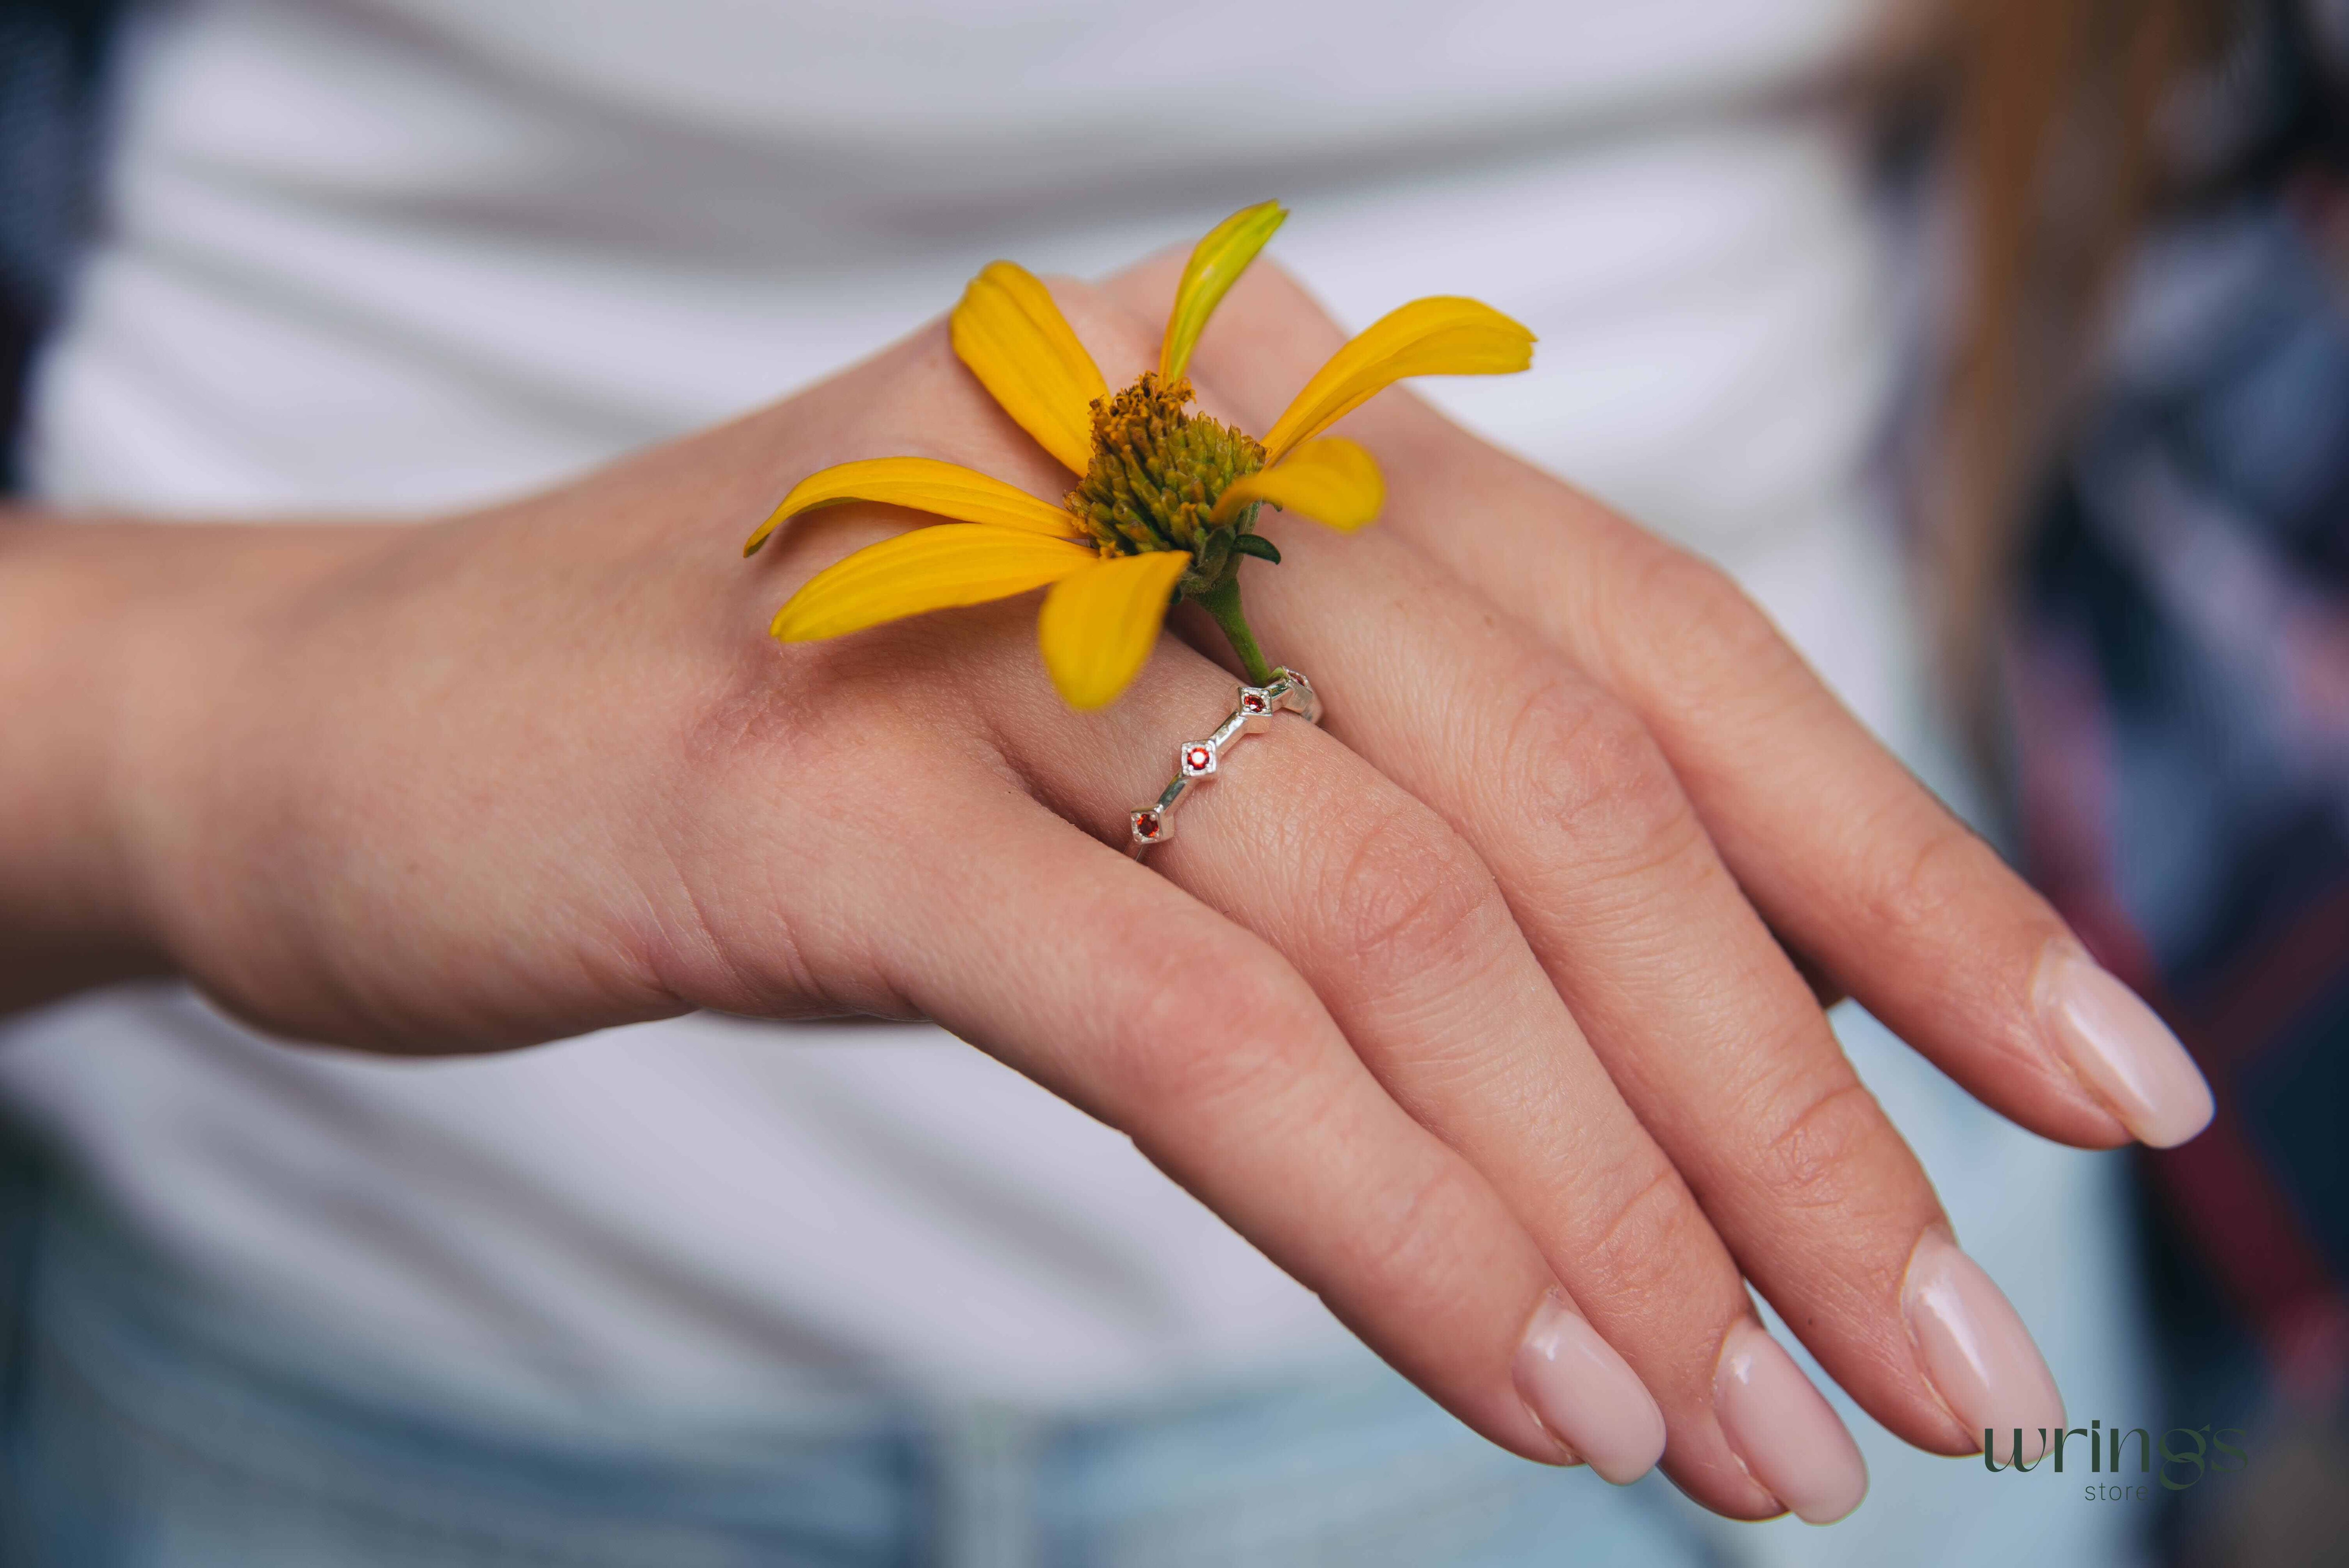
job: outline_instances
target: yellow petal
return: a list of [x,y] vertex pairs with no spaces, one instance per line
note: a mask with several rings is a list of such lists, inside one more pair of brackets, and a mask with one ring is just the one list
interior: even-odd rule
[[1081,532],[1070,512],[977,470],[936,459],[896,458],[855,461],[827,468],[799,482],[745,542],[744,555],[754,553],[780,524],[802,511],[854,501],[879,502],[914,508],[953,520],[1073,538]]
[[1033,532],[972,524],[947,524],[917,529],[858,551],[813,577],[777,613],[770,631],[781,641],[808,641],[837,636],[910,615],[1007,597],[1059,581],[1100,560],[1093,548]]
[[1478,301],[1441,295],[1414,301],[1390,313],[1340,348],[1301,390],[1265,438],[1268,465],[1397,380],[1411,376],[1489,374],[1522,371],[1529,366],[1534,335],[1524,326]]
[[1014,263],[992,262],[971,282],[952,315],[950,327],[953,348],[1001,407],[1050,454],[1076,474],[1087,470],[1091,449],[1090,401],[1108,396],[1102,374],[1041,283]]
[[1341,438],[1327,438],[1301,444],[1278,463],[1238,480],[1225,490],[1215,511],[1214,521],[1224,522],[1249,502],[1263,500],[1288,511],[1296,511],[1343,531],[1352,531],[1373,521],[1382,508],[1385,494],[1382,476],[1372,456],[1357,443]]
[[1200,335],[1217,304],[1288,216],[1276,202],[1268,201],[1241,210],[1222,222],[1195,245],[1178,284],[1165,329],[1159,372],[1162,382],[1170,383],[1184,372]]
[[1040,618],[1040,643],[1046,665],[1066,703],[1081,710],[1105,707],[1126,688],[1148,657],[1169,609],[1170,596],[1191,557],[1183,552],[1154,552],[1101,560],[1088,570],[1061,579],[1047,596]]

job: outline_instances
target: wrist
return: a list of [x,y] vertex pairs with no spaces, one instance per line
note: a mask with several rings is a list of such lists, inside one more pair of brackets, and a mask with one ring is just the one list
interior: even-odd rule
[[98,982],[158,971],[163,961],[139,921],[118,810],[123,687],[126,676],[123,628],[137,613],[129,573],[109,570],[105,546],[115,527],[11,519],[0,531],[0,1007],[20,1006]]
[[171,940],[154,915],[157,889],[171,878],[168,846],[197,812],[183,781],[212,770],[184,766],[203,744],[237,658],[232,645],[293,562],[317,551],[301,537],[336,531],[103,521],[57,522],[34,512],[0,521],[0,1015],[98,984],[174,971]]

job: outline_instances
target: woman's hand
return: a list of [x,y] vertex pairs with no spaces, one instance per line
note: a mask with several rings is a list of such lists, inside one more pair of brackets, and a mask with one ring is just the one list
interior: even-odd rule
[[[835,461],[913,452],[968,463],[1052,498],[1066,480],[983,396],[933,328],[790,402],[510,506],[425,526],[33,526],[0,545],[0,708],[29,741],[0,758],[0,811],[33,826],[0,845],[0,921],[46,939],[45,975],[177,968],[233,1011],[286,1037],[405,1052],[510,1047],[701,1006],[783,1018],[843,1011],[932,1017],[1107,1121],[1322,1297],[1386,1358],[1496,1443],[1629,1480],[1655,1458],[1700,1501],[1737,1517],[1847,1510],[1865,1483],[1837,1418],[1754,1320],[1741,1276],[1755,1281],[1861,1403],[1912,1442],[1965,1453],[1983,1425],[2053,1426],[2056,1395],[2003,1299],[1955,1250],[1923,1173],[1853,1076],[1773,931],[1999,1109],[2048,1135],[2090,1145],[2186,1133],[2190,1072],[2032,896],[1865,737],[1726,581],[1392,393],[1349,422],[1389,468],[1391,521],[1342,543],[1276,525],[1288,563],[1249,573],[1250,605],[1272,655],[1311,672],[1330,708],[1328,733],[1283,718],[1241,749],[1146,869],[1121,854],[1128,811],[1155,797],[1174,750],[1229,711],[1233,676],[1174,636],[1115,707],[1071,714],[1044,677],[1026,601],[947,613],[828,643],[779,646],[761,634],[771,607],[824,563],[917,519],[869,507],[807,514],[747,567],[739,540],[794,480]],[[1261,268],[1228,303],[1195,363],[1209,406],[1258,417],[1334,339],[1319,312]],[[1128,303],[1166,296],[1149,274],[1055,292],[1114,385],[1149,360],[1156,329]]]

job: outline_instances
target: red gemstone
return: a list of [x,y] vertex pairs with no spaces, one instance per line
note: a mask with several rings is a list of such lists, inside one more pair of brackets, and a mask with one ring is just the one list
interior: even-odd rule
[[1195,771],[1204,771],[1212,760],[1212,753],[1207,747],[1195,746],[1187,750],[1185,758],[1188,766]]
[[1243,692],[1240,698],[1240,707],[1244,712],[1251,714],[1264,714],[1268,709],[1268,700],[1261,692],[1250,690]]
[[1163,834],[1163,819],[1156,807],[1132,814],[1133,830],[1135,837],[1144,842],[1156,841]]

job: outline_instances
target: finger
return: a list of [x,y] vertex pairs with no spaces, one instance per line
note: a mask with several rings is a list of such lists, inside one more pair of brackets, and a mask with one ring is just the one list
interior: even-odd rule
[[[1839,1496],[1776,1497],[1749,1477],[1717,1419],[1713,1388],[1722,1344],[1752,1314],[1737,1269],[1670,1162],[1625,1106],[1522,938],[1493,880],[1467,845],[1427,808],[1303,720],[1286,716],[1231,747],[1229,762],[1180,806],[1178,833],[1151,851],[1152,867],[1273,945],[1305,977],[1360,1058],[1395,1100],[1480,1171],[1534,1239],[1568,1295],[1640,1376],[1662,1408],[1671,1474],[1702,1502],[1742,1517],[1766,1516],[1790,1504],[1833,1516],[1857,1501],[1857,1482]],[[1005,746],[1054,810],[1111,839],[1125,834],[1128,810],[1156,797],[1181,744],[1206,736],[1234,707],[1237,685],[1177,645],[1164,647],[1123,702],[1097,715],[1071,716],[1005,692],[988,705],[1012,723]],[[1804,1384],[1780,1416],[1832,1429],[1856,1477],[1857,1459],[1822,1400]]]
[[[876,992],[853,1000],[869,1010],[926,1015],[1133,1138],[1148,1157],[1321,1298],[1367,1344],[1478,1433],[1526,1458],[1556,1464],[1570,1457],[1530,1413],[1512,1377],[1521,1340],[1555,1285],[1538,1251],[1474,1168],[1408,1117],[1368,1074],[1309,987],[1273,949],[1154,874],[1050,814],[1026,794],[983,740],[964,739],[968,765],[941,767],[935,745],[890,747],[877,735],[832,792],[773,789],[770,763],[753,763],[743,788],[772,842],[794,847],[788,873],[801,889],[825,889],[828,919],[802,922],[801,958],[824,972],[869,971]],[[904,700],[902,679],[936,659],[936,690],[950,687],[973,643],[925,647],[891,631],[874,638],[901,654],[886,680],[862,678],[855,665],[816,656],[840,702]],[[1573,1449],[1619,1480],[1653,1460],[1624,1449],[1610,1426],[1570,1422]],[[1586,1407],[1646,1397],[1619,1361],[1575,1368]],[[889,932],[885,953],[825,950],[826,933]],[[1025,644],[1015,623],[990,634],[998,643]]]
[[[1754,1322],[1733,1264],[1671,1163],[1628,1110],[1555,993],[1476,853],[1424,805],[1309,728],[1280,725],[1282,791],[1232,822],[1217,799],[1204,808],[1220,828],[1206,846],[1187,836],[1157,853],[1161,870],[1274,944],[1311,983],[1364,1061],[1411,1114],[1467,1156],[1518,1212],[1560,1279],[1658,1396],[1671,1429],[1671,1470],[1678,1482],[1719,1511],[1751,1516],[1794,1507],[1816,1520],[1845,1514],[1865,1491],[1864,1466],[1831,1410]],[[1142,780],[1104,800],[1099,783],[1133,767],[1101,739],[1145,755],[1167,702],[1164,677],[1123,706],[1116,722],[1075,731],[1036,715],[1028,722],[1057,734],[1035,770],[1040,789],[1072,820],[1118,827]],[[1818,1449],[1790,1463],[1784,1445],[1728,1439],[1723,1413],[1818,1433]],[[1077,325],[1107,365],[1118,360],[1117,324],[1081,318]],[[1758,1365],[1770,1364],[1760,1383],[1721,1383],[1723,1364]]]
[[[1810,992],[1723,867],[1641,721],[1526,631],[1392,537],[1340,540],[1305,524],[1278,530],[1285,563],[1254,588],[1260,631],[1348,677],[1332,727],[1384,773],[1439,810],[1497,872],[1515,916],[1632,1109],[1682,1171],[1739,1264],[1839,1382],[1899,1436],[1942,1452],[1974,1452],[1986,1425],[2047,1426],[2062,1407],[2036,1352],[2003,1362],[1996,1386],[1957,1377],[1924,1352],[1940,1320],[1913,1322],[1903,1284],[1921,1246],[1938,1254],[1948,1223],[1921,1168],[1849,1067]],[[1981,1299],[1968,1332],[2029,1348],[2028,1335],[2002,1301]],[[1774,1442],[1768,1431],[1738,1425],[1751,1402],[1726,1400],[1723,1420],[1750,1463]]]
[[[1871,738],[1729,578],[1545,475],[1482,444],[1407,395],[1387,394],[1349,418],[1345,428],[1380,456],[1391,481],[1388,523],[1563,651],[1638,712],[1660,744],[1724,860],[1768,923],[1830,977],[1987,1104],[2043,1134],[2084,1146],[2106,1147],[2130,1135],[2163,1146],[2192,1137],[2211,1113],[2208,1086],[2159,1020],[2092,962],[2054,911]],[[1259,265],[1233,290],[1194,357],[1199,372],[1251,420],[1266,420],[1343,336],[1324,314],[1278,270]],[[1112,281],[1107,292],[1148,315],[1164,293],[1163,260]]]
[[[775,821],[798,794],[748,787],[757,830],[795,847],[794,879],[860,891],[859,911],[802,923],[800,941],[904,924],[909,908],[926,921],[888,950],[921,954],[919,965],[894,966],[883,993],[843,999],[867,1011],[922,1007],[1132,1132],[1148,1152],[1325,1297],[1369,1342],[1482,1432],[1529,1458],[1560,1457],[1546,1426],[1611,1480],[1630,1480],[1653,1463],[1662,1420],[1634,1374],[1563,1299],[1530,1242],[1472,1167],[1404,1114],[1365,1072],[1306,985],[1263,944],[1062,824],[1043,841],[1016,833],[981,807],[1006,788],[1000,773],[970,789],[920,789],[922,748],[882,758],[860,725],[842,743],[824,716],[885,710],[925,744],[974,750],[965,731],[981,716],[1020,755],[1053,754],[1053,726],[1085,726],[1053,696],[1036,659],[1030,605],[1013,603],[913,622],[782,654],[799,666],[769,689],[823,695],[821,704],[774,698],[775,734],[753,757],[788,766],[799,780],[841,772],[835,821]],[[771,569],[781,592],[891,523],[885,513],[844,508],[820,535],[784,536]],[[934,885],[940,837],[957,846],[973,833],[990,847],[951,898]],[[872,853],[868,818],[876,805],[913,796],[920,807],[898,825],[905,861]],[[854,940],[848,952],[788,954],[783,966],[797,974],[856,972]],[[961,719],[936,720],[916,697],[972,693]],[[1221,686],[1210,665],[1174,646],[1174,667]],[[1127,908],[1108,892],[1139,888],[1150,902]],[[1069,843],[1092,858],[1061,863]],[[963,965],[933,975],[951,953]]]
[[[1699,1498],[1726,1512],[1764,1515],[1785,1506],[1755,1483],[1723,1435],[1713,1396],[1723,1346],[1751,1314],[1737,1271],[1675,1171],[1627,1109],[1527,947],[1492,878],[1467,845],[1420,802],[1308,727],[1289,722],[1257,746],[1285,787],[1229,822],[1229,789],[1208,793],[1209,838],[1182,837],[1158,851],[1159,869],[1274,944],[1300,969],[1371,1069],[1413,1115],[1469,1157],[1526,1222],[1561,1280],[1658,1396],[1671,1428],[1672,1473]],[[1005,750],[1027,762],[1037,788],[1062,814],[1119,838],[1129,810],[1158,792],[1135,758],[1170,753],[1166,716],[1195,711],[1194,740],[1224,717],[1185,688],[1198,684],[1196,665],[1164,651],[1123,705],[1086,723],[1031,705]],[[1865,1480],[1856,1452],[1826,1406],[1786,1362],[1772,1423],[1798,1420],[1830,1430],[1839,1471],[1826,1487],[1786,1469],[1770,1477],[1806,1515],[1837,1516],[1857,1503]],[[1071,315],[1105,366],[1119,360],[1118,324],[1088,319],[1080,303]],[[1019,694],[1002,692],[988,710],[1013,712]]]

